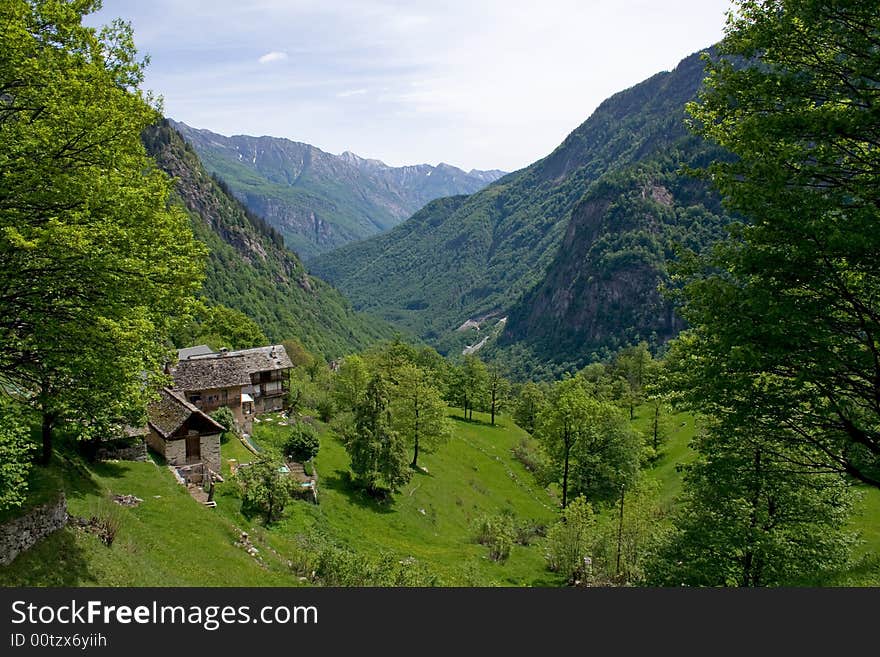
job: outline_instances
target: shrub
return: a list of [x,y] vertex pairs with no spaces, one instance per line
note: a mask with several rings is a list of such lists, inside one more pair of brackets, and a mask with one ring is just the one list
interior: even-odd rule
[[323,394],[316,400],[315,408],[321,421],[326,423],[331,421],[334,415],[335,409],[334,403],[329,394]]
[[515,531],[515,542],[520,545],[529,546],[534,538],[546,536],[546,525],[529,520],[526,520],[516,524]]
[[547,532],[547,547],[546,558],[548,569],[566,575],[571,583],[585,578],[589,574],[584,560],[590,553],[595,525],[595,520],[591,506],[583,496],[578,496],[562,511],[562,518]]
[[509,512],[495,515],[485,515],[478,519],[476,526],[476,541],[489,548],[489,558],[498,562],[506,561],[514,544],[517,534],[514,518]]
[[227,433],[228,434],[238,435],[238,428],[232,411],[229,407],[222,406],[209,415],[209,416],[225,428],[223,437],[224,441],[228,439]]
[[284,450],[285,455],[297,462],[304,463],[316,456],[319,450],[319,440],[317,432],[313,426],[304,422],[298,422],[292,428],[291,433],[285,445]]
[[431,573],[427,567],[411,557],[401,559],[389,553],[383,553],[376,560],[348,549],[334,546],[328,546],[323,548],[317,556],[315,574],[323,585],[344,587],[361,586],[394,587],[416,587],[436,586],[441,583],[436,576]]

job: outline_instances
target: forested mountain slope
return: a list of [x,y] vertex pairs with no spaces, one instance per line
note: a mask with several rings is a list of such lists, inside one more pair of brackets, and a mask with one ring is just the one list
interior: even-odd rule
[[[339,287],[357,307],[408,328],[448,353],[480,340],[490,325],[514,312],[515,330],[508,329],[503,338],[507,344],[536,335],[541,342],[553,342],[555,328],[566,324],[560,317],[569,312],[590,314],[595,337],[586,353],[637,336],[672,333],[678,325],[668,316],[655,325],[657,299],[651,299],[646,312],[630,310],[646,305],[640,291],[656,289],[669,244],[681,230],[666,230],[667,226],[686,224],[702,236],[701,217],[688,218],[686,208],[705,199],[710,208],[696,213],[709,221],[708,233],[715,234],[717,200],[708,200],[704,182],[676,182],[680,163],[699,159],[703,143],[690,137],[684,124],[684,105],[694,98],[704,76],[704,65],[697,54],[687,57],[672,72],[663,72],[608,99],[549,156],[518,172],[508,175],[476,194],[437,200],[390,232],[316,258],[313,270]],[[626,259],[612,257],[618,245],[609,235],[615,231],[652,234],[663,247],[647,246],[657,258],[647,270],[642,263],[632,263],[638,284],[627,289],[616,283],[593,293],[596,301],[589,309],[558,305],[564,295],[553,295],[549,287],[566,287],[574,271],[557,260],[557,254],[576,208],[578,225],[592,222],[594,230],[576,230],[565,243],[573,260],[584,259],[591,248],[590,265],[605,275],[609,257],[618,279],[627,271]],[[665,198],[671,187],[689,190],[675,203],[686,216],[655,221]],[[527,297],[544,305],[534,314],[521,300],[550,274],[543,292]],[[579,353],[563,353],[566,360],[579,360],[585,353],[570,330],[566,348]],[[651,211],[623,199],[653,187],[646,195]],[[467,321],[484,324],[482,334],[470,328],[457,331]],[[632,331],[620,333],[618,321],[633,322]]]
[[181,123],[171,123],[195,149],[208,171],[224,180],[235,195],[254,213],[264,218],[282,234],[288,246],[305,258],[384,231],[400,223],[433,199],[444,196],[473,193],[504,174],[500,171],[464,171],[447,164],[392,167],[377,160],[362,158],[350,152],[334,155],[307,144],[280,138],[239,135],[228,137]]
[[330,358],[365,347],[379,339],[391,336],[391,328],[380,321],[355,312],[339,292],[323,281],[309,275],[297,256],[284,247],[281,235],[248,211],[219,183],[207,173],[195,153],[166,121],[148,130],[143,138],[148,151],[162,169],[176,179],[176,192],[190,214],[195,235],[210,251],[203,291],[206,300],[240,310],[254,320],[271,341],[297,337],[309,349]]

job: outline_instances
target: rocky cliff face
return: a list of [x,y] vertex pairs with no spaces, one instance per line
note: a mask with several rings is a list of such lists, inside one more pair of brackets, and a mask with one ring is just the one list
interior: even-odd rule
[[178,123],[172,123],[195,149],[209,171],[223,179],[235,195],[253,212],[264,218],[282,233],[288,245],[305,257],[385,231],[401,222],[433,199],[444,196],[475,192],[502,175],[500,171],[464,171],[446,164],[391,167],[378,160],[362,158],[348,151],[338,156],[323,151],[311,145],[273,137],[224,136]]
[[672,301],[661,293],[660,286],[669,285],[669,263],[676,258],[678,247],[700,252],[721,237],[730,217],[721,209],[720,200],[706,182],[681,174],[682,165],[694,165],[710,156],[710,147],[692,138],[685,138],[665,154],[644,160],[640,165],[612,173],[598,180],[574,210],[559,250],[542,281],[511,310],[508,327],[498,346],[501,353],[514,345],[527,350],[534,360],[563,368],[582,365],[592,359],[606,357],[618,347],[644,340],[657,347],[684,329],[684,323],[676,314]]

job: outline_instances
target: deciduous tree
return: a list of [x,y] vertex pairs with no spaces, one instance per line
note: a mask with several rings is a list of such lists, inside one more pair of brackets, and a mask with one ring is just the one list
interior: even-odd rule
[[693,446],[701,454],[696,462],[686,467],[683,498],[673,517],[673,530],[648,565],[648,582],[659,585],[736,586],[744,587],[794,585],[806,577],[812,579],[846,564],[852,539],[844,530],[850,507],[850,495],[846,484],[838,475],[817,473],[794,464],[779,451],[780,446],[768,443],[757,434],[743,430],[735,435],[718,433],[716,425],[705,435],[697,438]]
[[676,375],[680,400],[719,419],[722,433],[733,435],[747,426],[783,438],[794,448],[786,453],[801,466],[835,470],[880,488],[880,230],[880,39],[880,16],[875,3],[852,0],[739,0],[700,98],[689,110],[699,133],[728,149],[735,157],[714,163],[709,170],[730,208],[745,218],[705,260],[686,262],[678,273],[685,279],[682,313],[695,329],[681,342]]
[[381,376],[375,374],[368,384],[364,398],[355,406],[353,420],[343,428],[342,440],[351,458],[351,465],[355,483],[374,495],[384,495],[397,490],[412,477],[408,465],[405,442],[393,428],[389,406],[390,402],[389,385]]
[[518,425],[530,433],[534,432],[537,418],[545,403],[545,396],[542,388],[532,382],[527,382],[521,388],[514,407],[514,419]]
[[297,486],[296,481],[287,473],[281,472],[282,460],[271,453],[262,453],[257,459],[246,467],[242,467],[238,470],[237,477],[242,487],[242,502],[245,509],[256,510],[263,515],[267,524],[279,519]]
[[82,434],[99,434],[118,421],[142,422],[147,400],[168,354],[166,342],[172,318],[185,314],[200,280],[204,251],[194,242],[184,211],[168,205],[169,181],[147,157],[139,139],[142,130],[159,118],[150,98],[138,89],[143,77],[143,63],[137,60],[130,27],[119,21],[100,31],[82,26],[82,17],[100,6],[93,0],[61,1],[11,0],[0,5],[0,175],[0,356],[0,377],[42,413],[44,463],[52,456],[52,428],[63,421]]
[[400,435],[409,440],[413,446],[412,468],[417,469],[420,450],[429,451],[449,438],[451,431],[446,406],[439,392],[432,384],[427,373],[414,365],[405,365],[397,370],[397,382],[394,387],[392,409],[393,425]]

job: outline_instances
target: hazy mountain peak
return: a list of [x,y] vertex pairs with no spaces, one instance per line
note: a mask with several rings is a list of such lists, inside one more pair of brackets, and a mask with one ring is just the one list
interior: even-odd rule
[[473,193],[500,177],[502,172],[466,172],[443,162],[435,167],[426,164],[392,167],[377,159],[365,158],[350,151],[335,155],[308,144],[277,137],[238,135],[229,137],[176,122],[171,122],[197,152],[208,170],[223,179],[238,198],[254,213],[264,218],[283,234],[287,245],[307,258],[349,242],[359,240],[384,231],[398,224],[433,199],[445,196]]

